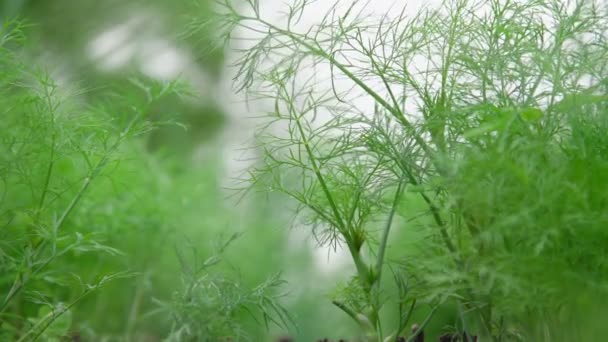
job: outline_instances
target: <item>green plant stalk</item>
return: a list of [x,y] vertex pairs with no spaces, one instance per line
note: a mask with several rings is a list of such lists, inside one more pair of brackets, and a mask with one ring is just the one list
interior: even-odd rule
[[[48,314],[17,341],[17,342],[34,341],[41,337],[45,330],[58,318],[73,307],[84,298],[91,293],[97,290],[109,282],[116,279],[129,277],[133,275],[132,273],[124,272],[120,272],[111,275],[105,276],[94,285],[88,285],[84,291],[76,298],[60,311],[55,314],[53,311]],[[33,334],[35,335],[31,338],[26,338]]]
[[[38,210],[38,215],[43,207],[50,182],[54,165],[55,159],[56,138],[55,123],[55,112],[59,105],[53,105],[52,96],[57,86],[50,84],[45,87],[45,91],[46,105],[48,109],[50,116],[50,124],[53,131],[51,138],[51,148],[50,152],[49,163],[41,196],[39,201]],[[48,86],[52,89],[49,91]]]
[[[87,289],[79,296],[62,310],[56,313],[52,311],[49,313],[35,325],[25,334],[21,336],[21,338],[16,342],[34,341],[38,340],[49,326],[64,313],[70,309],[90,293],[94,291],[94,287],[93,289]],[[30,338],[28,337],[33,334],[33,337]]]
[[355,321],[358,322],[359,322],[358,318],[357,317],[357,313],[344,304],[338,301],[334,300],[333,299],[332,304],[333,304],[344,312]]
[[[52,255],[48,260],[35,270],[20,271],[17,275],[10,290],[0,308],[0,313],[4,312],[8,304],[22,289],[28,281],[30,276],[37,273],[49,264],[55,258]],[[86,191],[90,184],[92,179],[90,176],[87,176],[78,192],[68,206],[54,226],[55,231],[62,227],[63,224],[80,199]],[[43,249],[47,246],[48,242],[47,240],[41,240],[33,247],[33,255],[34,257],[43,251]]]
[[422,332],[424,328],[430,321],[439,307],[441,305],[439,304],[433,307],[430,312],[425,319],[419,326],[417,332],[408,338],[407,342],[415,341],[413,340]]
[[52,140],[51,144],[50,159],[48,166],[44,184],[38,207],[38,215],[42,211],[50,182],[51,177],[54,166],[55,146],[56,135],[54,131],[51,138]]
[[375,284],[378,288],[381,282],[382,272],[386,250],[388,242],[388,238],[391,228],[393,220],[403,189],[403,178],[399,182],[389,215],[383,233],[378,253],[375,271]]
[[417,302],[417,298],[414,298],[406,315],[404,320],[402,317],[398,317],[400,321],[398,331],[396,332],[395,337],[396,338],[404,332],[410,319],[415,308]]

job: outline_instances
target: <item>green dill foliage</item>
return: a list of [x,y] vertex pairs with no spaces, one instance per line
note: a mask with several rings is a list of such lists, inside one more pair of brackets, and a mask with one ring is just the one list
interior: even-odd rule
[[[160,126],[187,128],[176,122],[176,114],[192,99],[193,91],[179,81],[160,82],[129,75],[104,80],[99,86],[82,87],[87,81],[78,82],[33,58],[30,48],[28,28],[19,21],[3,23],[0,33],[0,237],[0,341],[56,341],[73,340],[98,341],[187,340],[191,341],[254,340],[267,335],[270,326],[288,327],[290,316],[279,304],[283,281],[278,275],[268,277],[259,267],[237,273],[230,264],[219,262],[228,243],[217,247],[217,255],[200,261],[199,256],[212,253],[194,242],[207,240],[233,222],[234,212],[223,206],[214,166],[191,163],[189,151],[183,152],[188,157],[171,155],[159,147],[166,147],[155,134]],[[263,250],[273,236],[260,234],[242,255],[254,256],[248,260],[252,265],[273,259]],[[250,214],[247,225],[264,225],[267,219]],[[191,243],[183,242],[186,235]]]
[[247,333],[244,315],[249,315],[259,324],[263,324],[267,329],[271,323],[286,329],[293,324],[289,314],[281,305],[279,301],[282,295],[278,292],[285,282],[277,275],[270,277],[264,282],[252,288],[248,288],[234,273],[231,277],[223,272],[210,270],[223,261],[223,251],[239,236],[235,234],[217,247],[215,254],[207,258],[201,256],[198,248],[194,246],[186,246],[185,251],[181,250],[177,251],[182,269],[182,288],[175,292],[173,300],[169,302],[159,302],[160,310],[173,319],[171,331],[166,341],[249,341],[253,338]]
[[[391,341],[406,333],[405,323],[412,313],[425,312],[418,323],[424,326],[438,308],[457,306],[460,313],[448,324],[490,340],[568,341],[589,339],[603,328],[592,318],[601,310],[602,300],[593,305],[593,298],[606,298],[608,162],[605,135],[607,115],[608,12],[603,1],[539,1],[455,0],[415,12],[394,7],[389,13],[373,14],[373,3],[337,1],[324,13],[315,12],[315,1],[291,1],[279,22],[268,18],[262,1],[249,0],[240,5],[223,0],[217,15],[230,44],[237,44],[240,58],[235,63],[237,90],[244,91],[250,100],[265,100],[272,105],[257,138],[264,151],[262,163],[251,171],[253,181],[269,191],[279,191],[297,202],[299,218],[308,223],[321,243],[345,248],[350,254],[357,274],[333,303],[355,320],[370,341]],[[387,276],[388,265],[400,264],[395,291]],[[319,19],[314,25],[301,29],[300,21],[310,15]],[[243,41],[238,32],[247,32],[257,38]]]
[[2,340],[31,341],[40,339],[55,341],[65,336],[72,327],[72,308],[91,293],[114,280],[134,276],[125,269],[91,274],[72,261],[90,253],[103,260],[103,255],[116,256],[122,252],[104,242],[107,237],[99,228],[87,226],[87,219],[93,212],[84,209],[96,201],[89,196],[99,190],[96,184],[113,178],[113,172],[132,151],[128,147],[133,140],[149,132],[155,127],[146,117],[149,106],[163,96],[174,91],[174,84],[162,84],[147,86],[137,83],[145,94],[143,102],[131,100],[128,107],[122,107],[118,93],[107,92],[106,98],[98,101],[86,101],[86,92],[59,85],[52,74],[37,66],[30,66],[21,46],[24,42],[23,25],[16,21],[5,23],[0,32],[0,101],[2,109],[0,148],[0,291],[0,331]]

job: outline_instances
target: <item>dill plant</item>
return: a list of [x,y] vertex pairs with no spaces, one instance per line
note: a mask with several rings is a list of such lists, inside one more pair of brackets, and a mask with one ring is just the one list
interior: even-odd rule
[[[608,245],[606,206],[607,162],[605,132],[606,116],[608,12],[603,1],[533,1],[456,0],[410,13],[407,7],[374,16],[372,2],[336,1],[326,13],[315,12],[315,1],[299,0],[287,4],[280,24],[270,19],[262,1],[250,0],[239,2],[220,0],[218,16],[228,46],[237,46],[236,90],[245,92],[249,101],[263,100],[271,109],[258,131],[257,145],[262,152],[261,162],[251,170],[251,180],[267,191],[284,193],[297,203],[297,217],[309,225],[320,243],[348,249],[356,274],[334,299],[334,304],[356,322],[369,341],[393,341],[405,333],[413,313],[428,312],[418,323],[422,329],[436,310],[450,306],[459,308],[453,323],[456,330],[481,336],[485,340],[533,340],[560,341],[590,339],[602,328],[593,318],[606,295],[606,249]],[[303,28],[299,23],[305,15],[320,18],[316,24]],[[387,271],[391,267],[397,290],[389,290]],[[254,39],[239,37],[239,32],[248,32]]]
[[169,302],[158,301],[160,311],[172,318],[172,326],[166,341],[248,341],[252,339],[243,315],[253,318],[256,323],[268,328],[271,323],[287,330],[293,324],[291,316],[280,303],[281,293],[284,283],[279,274],[269,277],[257,286],[249,287],[235,273],[211,269],[223,262],[225,251],[240,235],[234,234],[216,246],[213,255],[205,258],[201,255],[198,246],[188,244],[182,245],[178,253],[182,274],[182,287],[174,292],[173,300]]
[[173,83],[147,85],[133,81],[146,95],[145,101],[127,100],[131,107],[117,116],[114,111],[120,107],[120,94],[107,91],[105,100],[84,102],[83,91],[58,84],[51,73],[36,65],[30,66],[25,49],[25,26],[20,21],[6,21],[0,32],[0,87],[2,110],[0,153],[1,160],[0,175],[1,182],[0,215],[1,219],[0,240],[0,287],[2,295],[0,302],[0,330],[2,339],[19,341],[56,340],[64,337],[72,327],[71,312],[74,306],[90,294],[113,280],[134,276],[127,270],[105,272],[94,275],[78,273],[78,267],[67,261],[87,253],[114,256],[121,254],[119,250],[104,243],[108,236],[80,224],[92,213],[81,210],[82,204],[90,205],[89,196],[101,179],[113,177],[112,173],[128,155],[128,145],[130,141],[151,131],[155,125],[145,117],[151,104],[176,89]]
[[[276,275],[250,286],[250,276],[229,274],[217,265],[228,243],[218,246],[216,255],[200,260],[204,247],[177,239],[187,234],[194,241],[215,233],[213,227],[226,225],[227,211],[218,204],[213,172],[182,163],[149,151],[147,144],[152,132],[162,125],[179,126],[170,105],[193,95],[180,81],[159,82],[133,77],[105,83],[98,89],[84,89],[76,82],[58,82],[55,75],[31,59],[27,44],[28,28],[19,21],[6,21],[0,32],[0,101],[2,117],[0,125],[0,341],[56,341],[68,339],[133,341],[154,337],[175,340],[216,341],[229,338],[252,339],[264,329],[250,326],[251,316],[261,324],[286,326],[290,317],[279,304],[277,292],[284,282]],[[201,219],[201,207],[215,214]],[[175,282],[181,274],[183,283]]]

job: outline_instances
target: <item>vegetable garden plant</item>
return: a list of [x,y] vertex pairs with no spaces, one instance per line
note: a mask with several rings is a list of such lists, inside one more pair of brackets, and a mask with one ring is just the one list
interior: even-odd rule
[[[336,313],[351,318],[355,328],[349,337],[363,341],[421,341],[424,337],[446,341],[595,341],[604,337],[608,281],[608,8],[602,0],[449,0],[413,11],[397,2],[388,13],[374,13],[371,2],[337,1],[321,14],[314,9],[321,1],[291,0],[279,22],[267,18],[263,2],[219,0],[213,21],[193,17],[184,35],[192,40],[203,29],[218,30],[222,48],[237,50],[235,89],[269,109],[256,131],[255,149],[261,157],[248,172],[247,195],[277,193],[291,200],[272,204],[295,207],[292,221],[307,228],[319,244],[347,250],[352,266],[349,281],[336,283],[331,299]],[[196,174],[155,167],[160,159],[144,150],[146,136],[165,122],[150,118],[150,113],[164,98],[192,96],[179,82],[155,82],[133,78],[125,85],[87,97],[92,90],[63,86],[41,67],[29,63],[22,53],[27,28],[17,21],[9,21],[0,30],[0,220],[0,340],[65,340],[77,320],[81,334],[93,340],[140,341],[135,328],[149,319],[166,341],[223,341],[255,339],[252,324],[297,334],[298,315],[291,312],[282,292],[298,284],[284,282],[277,274],[253,285],[230,272],[240,264],[218,268],[237,235],[221,241],[210,256],[200,251],[202,243],[176,243],[174,264],[157,257],[174,229],[191,227],[185,213],[200,197],[171,197],[179,186],[194,191]],[[126,302],[126,318],[105,327],[119,326],[111,337],[84,329],[101,316],[85,310],[72,312],[117,282],[116,297]],[[157,267],[167,271],[179,268],[182,282],[167,281],[152,271]],[[112,260],[125,253],[119,247],[128,247],[127,257],[138,261],[117,271]],[[160,283],[172,285],[171,296],[146,298],[167,293],[153,290]],[[130,197],[130,192],[145,189],[147,199]],[[305,28],[302,20],[314,16],[319,21]],[[177,181],[166,185],[170,171]],[[258,38],[243,40],[243,32]],[[137,240],[130,248],[123,239]]]
[[[356,275],[335,296],[333,304],[356,322],[368,341],[393,341],[409,332],[412,341],[439,308],[452,305],[459,312],[452,328],[471,340],[473,333],[485,341],[522,340],[586,340],[599,331],[588,302],[606,298],[607,204],[607,154],[607,7],[599,1],[479,1],[453,0],[414,13],[396,4],[389,13],[373,14],[373,3],[354,1],[335,2],[324,14],[309,9],[315,1],[292,1],[279,23],[265,16],[264,2],[251,0],[244,7],[222,0],[221,18],[227,43],[239,43],[241,31],[259,38],[244,47],[235,65],[237,90],[245,92],[250,100],[267,100],[269,117],[258,130],[264,159],[251,172],[251,179],[264,191],[278,191],[297,201],[297,216],[309,225],[320,243],[347,249]],[[413,313],[426,312],[413,334],[405,329]],[[301,19],[314,15],[320,20],[302,30]]]

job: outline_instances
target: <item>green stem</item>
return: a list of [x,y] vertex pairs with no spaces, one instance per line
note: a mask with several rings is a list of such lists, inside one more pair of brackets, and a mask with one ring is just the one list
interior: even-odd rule
[[52,100],[52,96],[54,91],[54,87],[49,93],[48,88],[45,88],[46,96],[46,102],[50,115],[50,123],[52,131],[51,139],[51,143],[50,158],[45,178],[45,182],[43,187],[41,196],[39,201],[38,210],[38,215],[43,207],[46,196],[50,182],[54,165],[56,142],[55,119],[55,110],[57,106],[53,105]]
[[333,304],[345,313],[350,317],[357,322],[359,322],[359,318],[358,320],[357,315],[354,311],[344,304],[338,301],[334,300],[333,299],[332,304]]
[[437,310],[441,304],[438,304],[432,308],[430,313],[429,313],[425,319],[418,327],[417,332],[408,338],[407,342],[415,341],[413,340],[422,332],[424,328],[432,318],[434,314]]
[[[94,290],[85,290],[82,294],[60,311],[56,312],[54,310],[52,311],[44,317],[16,342],[35,341],[42,336],[42,335],[54,321],[55,321],[62,315],[80,301],[86,296]],[[28,337],[33,334],[35,334],[30,338]]]
[[388,218],[386,225],[384,229],[383,234],[378,253],[376,266],[376,270],[377,274],[375,277],[375,284],[379,287],[381,279],[382,271],[384,263],[384,258],[386,253],[386,249],[388,241],[388,237],[390,232],[393,220],[399,200],[401,196],[403,187],[403,179],[401,179],[398,186]]

